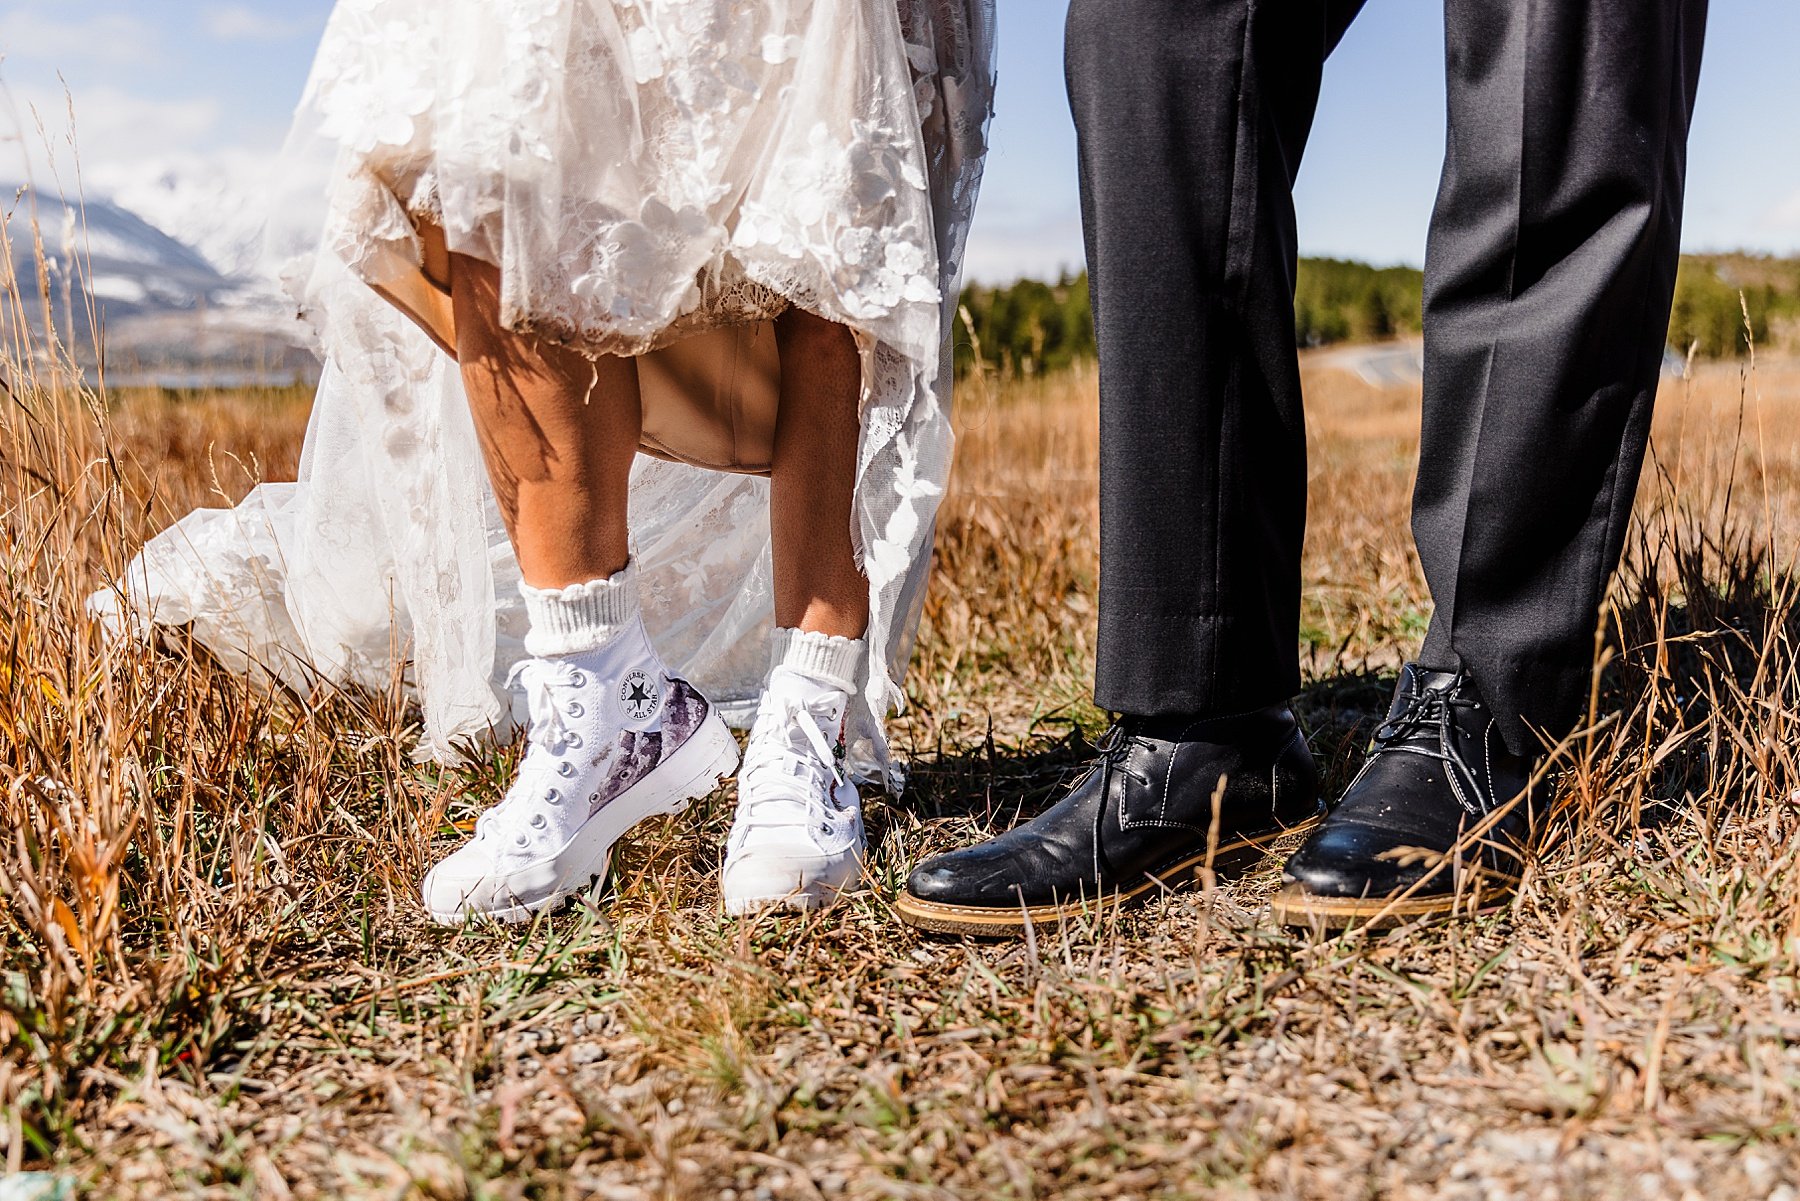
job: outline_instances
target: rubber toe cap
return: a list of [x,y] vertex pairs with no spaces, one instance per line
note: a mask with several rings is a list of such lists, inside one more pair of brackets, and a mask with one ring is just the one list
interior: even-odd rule
[[522,899],[514,895],[505,875],[496,871],[483,855],[474,854],[472,847],[466,846],[432,868],[425,877],[421,890],[425,907],[439,922],[461,922],[476,915],[514,908],[522,903]]
[[861,873],[861,861],[856,856],[788,855],[755,854],[737,857],[727,864],[721,879],[721,894],[729,912],[737,913],[766,908],[815,909],[829,905],[845,889],[853,885]]

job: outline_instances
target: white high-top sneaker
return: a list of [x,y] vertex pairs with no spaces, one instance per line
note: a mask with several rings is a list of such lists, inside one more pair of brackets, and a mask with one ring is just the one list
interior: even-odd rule
[[738,782],[739,796],[720,887],[728,914],[742,914],[766,908],[809,910],[827,907],[861,877],[865,840],[859,793],[846,776],[844,730],[849,694],[789,666],[773,669],[753,727]]
[[504,922],[518,922],[581,891],[607,871],[611,848],[630,827],[649,815],[679,812],[731,774],[738,761],[737,742],[710,703],[685,681],[671,676],[649,643],[640,620],[633,620],[606,647],[583,653],[525,660],[514,670],[513,683],[524,688],[530,715],[529,743],[512,786],[501,802],[479,817],[474,838],[431,870],[423,885],[424,901],[434,920],[452,925],[482,914]]

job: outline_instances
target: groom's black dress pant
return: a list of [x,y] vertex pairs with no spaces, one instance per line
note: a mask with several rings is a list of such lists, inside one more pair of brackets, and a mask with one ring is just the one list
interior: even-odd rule
[[[1701,55],[1707,0],[1446,0],[1449,139],[1426,257],[1424,410],[1412,528],[1435,606],[1421,661],[1468,668],[1516,752],[1573,723],[1586,695],[1598,609],[1619,556],[1648,433],[1676,273],[1688,127]],[[1096,701],[1106,709],[1134,713],[1242,711],[1291,696],[1298,688],[1296,652],[1307,465],[1293,313],[1296,237],[1291,189],[1314,114],[1323,63],[1361,6],[1360,0],[1071,0],[1067,68],[1080,145],[1084,219],[1100,350],[1102,548]]]

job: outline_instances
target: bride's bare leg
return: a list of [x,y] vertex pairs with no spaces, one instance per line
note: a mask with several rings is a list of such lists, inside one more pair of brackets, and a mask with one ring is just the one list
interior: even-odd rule
[[738,746],[717,710],[662,661],[641,619],[635,571],[630,569],[626,523],[629,474],[640,436],[641,404],[634,362],[614,358],[592,362],[556,345],[506,332],[498,322],[500,284],[497,271],[462,257],[449,265],[458,356],[486,462],[523,571],[524,651],[510,678],[526,698],[529,737],[505,797],[477,820],[474,838],[430,870],[421,891],[435,920],[456,925],[479,913],[503,922],[522,922],[578,893],[607,872],[612,847],[641,818],[677,812],[712,789],[739,764]]
[[860,354],[850,330],[795,308],[775,322],[781,365],[781,397],[773,450],[771,503],[776,631],[771,642],[771,667],[739,775],[739,800],[719,885],[727,913],[746,914],[767,908],[813,910],[830,905],[861,876],[866,845],[858,789],[846,770],[852,705],[867,670],[868,585],[854,561],[851,529],[862,386]]
[[451,256],[451,286],[461,370],[490,477],[526,583],[539,588],[556,588],[611,576],[628,562],[627,502],[629,474],[641,433],[641,405],[635,364],[613,356],[592,361],[562,346],[504,329],[499,322],[500,277],[497,268],[464,255]]
[[868,583],[855,564],[851,538],[852,506],[860,424],[861,358],[852,333],[845,327],[792,307],[775,324],[782,367],[780,407],[773,452],[770,507],[774,574],[775,619],[778,626],[851,638],[861,637],[868,621]]

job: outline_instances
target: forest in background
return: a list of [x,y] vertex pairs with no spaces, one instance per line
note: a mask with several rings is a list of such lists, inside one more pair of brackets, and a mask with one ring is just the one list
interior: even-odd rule
[[[1737,253],[1682,256],[1668,342],[1681,355],[1692,349],[1701,360],[1735,357],[1747,349],[1745,310],[1749,313],[1748,330],[1760,350],[1800,352],[1800,260]],[[979,357],[985,367],[1009,376],[1034,377],[1095,357],[1094,324],[1085,272],[1054,281],[1023,280],[1003,287],[969,286],[961,296],[963,314],[957,341],[957,371],[966,373]],[[1296,340],[1301,347],[1378,341],[1418,335],[1421,327],[1422,272],[1406,266],[1378,268],[1362,262],[1307,257],[1299,262],[1296,285]]]

